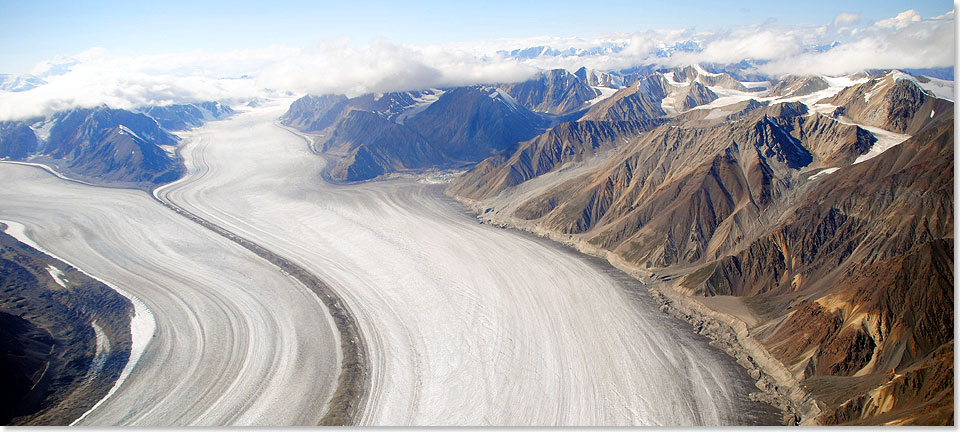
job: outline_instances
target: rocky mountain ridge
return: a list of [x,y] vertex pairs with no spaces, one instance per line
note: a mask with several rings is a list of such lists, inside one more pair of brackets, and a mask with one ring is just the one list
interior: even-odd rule
[[146,188],[175,180],[183,174],[182,162],[173,150],[180,139],[170,132],[196,127],[207,121],[226,117],[234,112],[228,107],[216,102],[147,107],[138,112],[107,107],[79,108],[55,113],[47,118],[0,122],[0,157],[9,160],[34,162],[52,165],[69,176],[96,183]]
[[[334,181],[363,181],[390,172],[433,167],[454,167],[477,162],[487,157],[511,150],[520,142],[532,138],[550,126],[555,116],[530,110],[500,87],[470,86],[451,89],[366,95],[350,98],[342,95],[306,96],[294,102],[281,119],[282,123],[313,136],[316,149],[334,161],[325,174]],[[546,104],[549,98],[546,93],[525,93],[526,103]]]
[[160,127],[168,131],[175,131],[186,130],[200,126],[207,121],[221,119],[235,113],[229,106],[213,101],[208,101],[191,104],[176,104],[164,106],[152,106],[142,110],[144,114],[156,120]]
[[641,77],[640,72],[622,73],[581,68],[573,73],[562,69],[544,71],[525,82],[363,95],[349,98],[344,95],[306,95],[291,104],[290,109],[280,118],[283,124],[312,136],[317,150],[333,161],[325,174],[333,181],[362,181],[392,172],[438,167],[448,168],[475,163],[492,156],[504,156],[515,149],[518,144],[546,131],[554,125],[576,120],[614,122],[648,121],[679,113],[713,102],[719,97],[709,86],[751,92],[755,89],[745,87],[726,73],[711,73],[700,67],[670,68]]
[[[943,354],[952,350],[952,226],[953,103],[924,88],[922,79],[896,71],[839,79],[787,76],[758,91],[751,85],[723,90],[730,103],[718,104],[708,98],[689,108],[671,102],[665,90],[682,82],[688,87],[712,78],[713,84],[726,81],[692,67],[647,76],[594,105],[578,122],[564,123],[520,146],[514,154],[487,159],[451,183],[446,191],[480,213],[480,221],[515,226],[568,241],[586,251],[605,251],[609,259],[660,280],[694,302],[710,307],[734,308],[736,316],[752,323],[749,338],[786,368],[819,405],[819,416],[804,421],[825,424],[952,424],[952,367]],[[651,127],[623,131],[611,127],[649,120]]]
[[920,83],[914,77],[898,72],[893,72],[880,77],[875,77],[861,84],[846,88],[836,95],[820,102],[837,107],[834,115],[847,117],[855,122],[903,134],[916,134],[926,129],[928,125],[939,123],[952,115],[953,103],[938,97],[921,87]]

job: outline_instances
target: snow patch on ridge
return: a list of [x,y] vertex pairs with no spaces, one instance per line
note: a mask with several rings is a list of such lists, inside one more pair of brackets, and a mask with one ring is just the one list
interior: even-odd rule
[[[842,124],[857,126],[870,132],[877,140],[867,153],[861,155],[855,160],[853,164],[857,164],[873,158],[910,138],[910,135],[900,134],[876,127],[853,122],[847,116],[840,116],[834,119]],[[829,116],[834,112],[837,107],[831,104],[815,104],[809,106],[816,112]]]
[[708,76],[717,76],[721,75],[719,73],[715,73],[709,72],[703,68],[700,64],[694,64],[692,65],[694,69],[699,75]]
[[745,81],[740,83],[745,87],[751,89],[762,88],[770,88],[773,84],[769,81]]
[[837,167],[831,167],[833,168],[828,168],[824,169],[817,173],[809,177],[809,180],[815,180],[819,179],[839,170],[841,168]]
[[[800,102],[811,108],[815,107],[820,100],[834,96],[847,87],[868,82],[867,78],[853,79],[848,76],[835,77],[821,76],[829,84],[828,88],[808,95],[787,97],[780,98],[768,95],[768,91],[747,92],[734,89],[729,89],[717,86],[706,86],[719,97],[710,103],[692,108],[691,110],[704,109],[716,109],[753,99],[759,102],[767,102],[771,104],[789,102]],[[744,86],[750,88],[771,87],[771,82],[759,81],[761,82],[743,82]],[[816,110],[829,116],[829,112],[823,112],[821,108]]]
[[175,157],[176,155],[176,146],[170,145],[159,145],[159,146],[167,155],[171,157]]
[[519,103],[511,96],[502,90],[497,88],[491,92],[489,96],[491,99],[498,100],[502,102],[506,105],[513,111],[519,111],[520,107]]
[[118,127],[120,135],[121,134],[125,134],[129,135],[138,140],[142,141],[146,141],[129,128],[121,124]]
[[878,81],[868,93],[864,95],[865,102],[869,103],[870,99],[876,95],[890,85],[890,82],[883,80]]
[[955,98],[954,93],[954,82],[952,81],[943,80],[924,76],[927,82],[917,82],[918,85],[925,90],[931,93],[938,98],[948,100],[952,102]]
[[444,90],[438,90],[434,89],[430,92],[419,97],[412,98],[417,102],[395,117],[395,122],[399,124],[403,124],[405,120],[414,116],[422,112],[435,102],[444,94]]
[[44,141],[48,141],[51,131],[51,130],[55,123],[56,122],[44,120],[34,124],[30,126],[36,135],[39,140]]
[[63,274],[61,270],[51,265],[48,264],[47,271],[57,284],[66,289],[66,284],[67,280],[63,276]]
[[599,92],[598,96],[586,102],[586,106],[592,106],[599,102],[608,98],[620,90],[618,89],[606,87],[592,86],[591,87]]
[[676,80],[674,70],[666,73],[662,74],[668,84],[675,87],[685,87],[691,84],[688,82],[681,82]]
[[894,70],[890,73],[894,82],[901,80],[906,80],[911,81],[919,85],[919,81],[913,76],[905,73],[899,70]]
[[855,165],[873,158],[909,139],[909,135],[900,134],[888,131],[880,128],[857,124],[862,128],[867,130],[877,138],[877,140],[867,153],[861,155],[852,163]]
[[96,336],[96,346],[95,355],[90,367],[88,374],[89,379],[95,378],[101,371],[105,365],[107,357],[110,352],[111,346],[109,339],[106,337],[105,333],[95,319],[91,324]]

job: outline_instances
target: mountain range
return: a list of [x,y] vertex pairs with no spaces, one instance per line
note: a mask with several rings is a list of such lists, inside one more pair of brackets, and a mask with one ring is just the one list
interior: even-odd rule
[[748,339],[776,361],[816,409],[804,411],[798,398],[784,403],[785,409],[819,424],[948,424],[952,423],[953,266],[953,117],[952,82],[895,71],[869,71],[842,77],[788,75],[771,79],[696,66],[636,72],[550,70],[519,83],[348,98],[344,96],[307,96],[293,104],[283,123],[314,136],[318,151],[332,161],[331,178],[343,181],[365,180],[384,174],[430,168],[470,168],[446,187],[447,193],[478,213],[480,221],[525,229],[608,258],[663,289],[748,325]]
[[[337,181],[356,181],[367,180],[389,172],[436,167],[450,168],[477,162],[489,156],[511,151],[519,142],[527,140],[545,131],[555,121],[556,115],[534,112],[501,88],[488,86],[471,86],[441,90],[433,89],[414,92],[401,92],[348,98],[342,95],[306,96],[294,102],[287,113],[281,118],[282,123],[312,135],[316,149],[333,161],[326,171],[327,178]],[[526,94],[524,100],[527,105],[546,106],[551,104],[550,90],[536,94]]]
[[[866,71],[846,76],[764,76],[748,63],[730,65],[644,66],[623,70],[545,70],[526,81],[353,96],[339,94],[305,95],[291,104],[280,123],[309,137],[314,151],[327,160],[324,176],[332,182],[363,182],[386,175],[438,169],[458,170],[445,192],[477,213],[479,221],[528,230],[603,257],[674,299],[707,312],[732,328],[744,328],[736,337],[752,359],[772,358],[766,370],[784,410],[811,424],[953,424],[953,81],[901,71]],[[229,107],[210,102],[142,108],[136,112],[101,107],[70,110],[39,119],[0,123],[0,158],[50,163],[83,179],[148,186],[178,179],[184,170],[174,150],[178,138],[171,133],[231,114]],[[590,55],[589,51],[552,51],[548,46],[499,54],[517,58]],[[698,46],[678,45],[665,51],[697,50]]]
[[[762,87],[692,67],[654,73],[596,103],[577,121],[562,124],[520,146],[514,154],[489,158],[450,183],[447,192],[478,212],[482,221],[523,228],[604,256],[689,298],[750,323],[749,335],[784,366],[817,403],[816,424],[948,424],[952,423],[953,277],[953,102],[925,87],[932,79],[895,71],[837,78],[785,76]],[[624,128],[631,121],[649,121],[646,127]],[[677,102],[677,96],[690,97],[690,104]],[[698,83],[713,93],[692,89]]]

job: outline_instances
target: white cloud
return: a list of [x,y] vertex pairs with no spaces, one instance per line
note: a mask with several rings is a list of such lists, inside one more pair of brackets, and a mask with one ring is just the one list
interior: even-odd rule
[[261,50],[242,50],[226,52],[192,52],[130,57],[112,55],[98,47],[69,58],[61,58],[41,63],[33,71],[44,76],[48,83],[29,91],[13,93],[0,92],[0,120],[20,119],[46,115],[74,107],[89,107],[104,104],[116,108],[130,109],[144,106],[212,100],[234,102],[290,91],[297,93],[344,93],[352,96],[367,93],[525,80],[537,72],[537,68],[511,60],[482,58],[465,51],[398,46],[381,40],[365,45],[355,45],[346,40],[334,40],[305,49],[277,47]]
[[875,23],[875,26],[881,28],[890,28],[898,30],[903,28],[913,23],[917,23],[922,20],[920,15],[915,9],[910,9],[899,14],[895,17],[879,21]]
[[837,28],[842,27],[853,25],[858,23],[861,18],[860,14],[851,12],[842,12],[837,14],[833,21],[832,25]]
[[[788,73],[837,75],[873,68],[919,68],[955,65],[955,32],[953,11],[926,20],[912,9],[887,19],[861,25],[858,13],[841,12],[828,24],[817,26],[786,26],[773,21],[718,31],[696,31],[689,29],[664,29],[627,33],[617,33],[594,39],[549,36],[424,46],[397,45],[381,40],[359,45],[345,39],[326,41],[307,48],[275,46],[266,49],[219,52],[196,51],[142,56],[117,56],[96,47],[71,57],[61,57],[40,63],[31,71],[48,82],[43,86],[17,93],[0,92],[0,120],[39,116],[74,107],[106,104],[119,109],[207,100],[238,101],[290,91],[297,93],[344,93],[352,96],[368,93],[526,80],[540,69],[564,68],[572,71],[582,66],[603,70],[618,70],[640,65],[674,66],[695,63],[734,63],[746,59],[761,62],[760,71],[774,75]],[[502,53],[534,46],[546,46],[568,54],[516,59]]]
[[686,63],[702,62],[725,63],[734,63],[744,59],[765,60],[777,59],[798,54],[803,50],[802,41],[794,35],[770,30],[740,32],[719,37],[707,43],[701,53],[685,53],[675,56],[673,63],[681,62]]
[[852,39],[824,52],[809,52],[781,59],[764,65],[761,69],[769,73],[786,73],[829,74],[836,75],[856,72],[872,68],[880,69],[945,67],[955,65],[955,30],[952,13],[926,20],[919,19],[915,11],[910,10],[890,19],[878,22],[857,32]]
[[[104,104],[116,108],[130,109],[148,105],[161,105],[208,100],[235,100],[254,97],[264,93],[249,79],[226,79],[241,58],[237,53],[191,53],[172,55],[132,57],[112,56],[101,49],[91,49],[68,59],[63,58],[39,64],[33,71],[43,74],[48,83],[28,91],[12,93],[0,92],[0,120],[18,119],[48,115],[57,111],[78,107],[90,107]],[[248,58],[257,58],[257,53],[244,52]]]
[[343,93],[354,96],[365,93],[397,91],[435,87],[461,86],[471,84],[520,81],[529,77],[537,72],[536,68],[503,59],[485,59],[465,50],[436,47],[412,47],[395,45],[383,40],[377,40],[368,45],[355,46],[344,39],[320,44],[266,68],[257,76],[257,82],[265,86],[315,94],[332,93]]

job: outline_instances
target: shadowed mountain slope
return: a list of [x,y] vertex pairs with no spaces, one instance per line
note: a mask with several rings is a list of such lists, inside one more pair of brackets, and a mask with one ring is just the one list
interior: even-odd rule
[[[752,336],[818,400],[822,411],[815,421],[825,424],[952,424],[953,378],[953,104],[926,91],[913,78],[893,71],[851,86],[818,103],[839,106],[830,116],[829,105],[812,109],[803,103],[739,102],[714,110],[690,110],[668,118],[661,106],[670,86],[701,72],[692,69],[648,76],[591,108],[579,125],[564,124],[520,146],[514,155],[488,159],[454,181],[446,190],[483,213],[481,220],[511,224],[571,242],[584,250],[608,252],[631,268],[642,269],[687,295],[706,299],[723,296],[741,307]],[[787,77],[772,88],[773,96],[802,96],[825,90],[826,81],[817,77]],[[614,130],[612,119],[640,117],[667,122],[656,127],[626,131]],[[891,148],[870,159],[860,158],[881,141]],[[892,142],[888,132],[913,135],[904,142]]]

